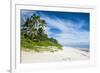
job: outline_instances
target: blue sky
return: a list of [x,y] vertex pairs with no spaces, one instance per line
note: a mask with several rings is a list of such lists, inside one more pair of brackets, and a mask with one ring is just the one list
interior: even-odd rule
[[30,17],[33,13],[37,13],[36,14],[41,16],[41,19],[43,19],[47,22],[47,26],[45,28],[45,33],[47,33],[49,37],[52,37],[58,40],[58,42],[64,46],[84,46],[82,45],[87,46],[89,46],[89,36],[90,28],[89,30],[90,25],[89,20],[90,20],[89,16],[90,17],[89,13],[85,13],[71,12],[62,12],[46,11],[41,11],[25,10],[21,10],[21,18],[25,19],[24,20],[28,17]]

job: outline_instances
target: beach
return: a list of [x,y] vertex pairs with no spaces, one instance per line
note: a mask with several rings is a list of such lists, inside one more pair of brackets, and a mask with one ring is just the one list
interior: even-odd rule
[[63,50],[61,50],[54,52],[44,51],[46,52],[37,52],[31,51],[27,52],[22,50],[21,53],[21,63],[29,63],[44,62],[52,62],[67,61],[74,61],[85,60],[89,60],[90,57],[89,52],[83,51],[79,49],[70,47],[63,47]]

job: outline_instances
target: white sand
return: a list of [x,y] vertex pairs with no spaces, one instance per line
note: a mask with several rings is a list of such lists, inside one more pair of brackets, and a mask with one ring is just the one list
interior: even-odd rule
[[62,50],[55,52],[39,52],[41,53],[33,52],[28,52],[22,51],[21,54],[21,63],[28,63],[41,62],[53,62],[57,61],[55,62],[60,61],[68,61],[81,60],[89,60],[89,52],[82,51],[78,49],[68,47],[64,47],[63,50]]

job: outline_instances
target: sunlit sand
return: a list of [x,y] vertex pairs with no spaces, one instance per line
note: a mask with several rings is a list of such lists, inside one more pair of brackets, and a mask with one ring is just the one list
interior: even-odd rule
[[68,47],[63,47],[63,50],[61,50],[54,52],[35,52],[31,51],[27,52],[25,51],[21,51],[21,63],[30,63],[43,62],[52,62],[65,61],[74,61],[85,60],[89,60],[89,52],[86,52],[79,49]]

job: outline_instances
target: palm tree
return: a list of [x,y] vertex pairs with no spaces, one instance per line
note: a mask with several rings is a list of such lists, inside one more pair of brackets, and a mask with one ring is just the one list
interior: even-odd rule
[[33,14],[33,19],[35,23],[35,27],[38,31],[40,21],[41,19],[39,18],[41,17],[35,14]]
[[44,28],[46,25],[47,24],[45,20],[41,20],[40,23],[39,27]]
[[38,35],[39,37],[39,35],[44,33],[44,28],[46,25],[46,24],[45,20],[42,20],[39,15],[34,14],[29,18],[27,18],[25,24],[24,25],[25,31],[24,31],[26,35],[27,35],[32,38],[34,39],[32,40],[39,40]]

